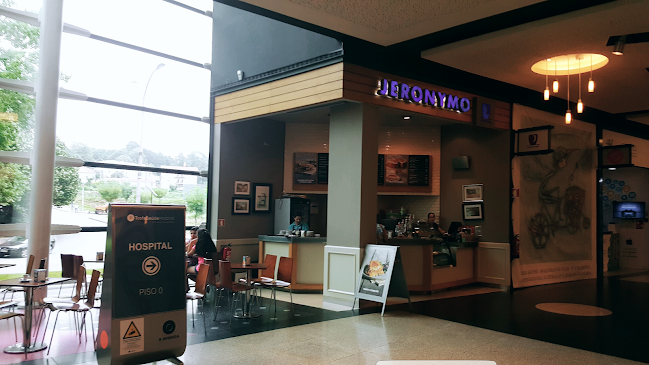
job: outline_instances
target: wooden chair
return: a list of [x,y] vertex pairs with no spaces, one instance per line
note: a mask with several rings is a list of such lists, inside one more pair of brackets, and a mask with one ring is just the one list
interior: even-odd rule
[[202,304],[202,312],[204,327],[205,334],[206,336],[205,313],[205,308],[204,301],[206,293],[206,287],[209,275],[214,275],[211,270],[211,266],[207,264],[200,264],[197,276],[196,285],[194,291],[186,293],[186,299],[192,301],[192,325],[194,328],[194,317],[193,300],[201,300]]
[[[259,289],[259,295],[258,295],[260,302],[262,297],[261,292],[262,282],[272,282],[275,278],[275,271],[277,260],[277,256],[275,255],[266,254],[263,262],[269,266],[265,269],[261,270],[261,274],[259,278],[252,279],[251,281],[255,287],[255,288]],[[245,278],[241,278],[240,282],[245,284],[246,282]]]
[[276,299],[276,288],[289,288],[290,295],[291,301],[291,310],[295,316],[293,301],[292,300],[292,295],[291,280],[293,268],[293,258],[287,257],[280,257],[279,265],[277,275],[277,280],[269,282],[262,282],[262,285],[270,287],[272,290],[271,296],[274,300],[275,304],[275,316],[271,319],[276,319],[276,312],[277,308]]
[[220,284],[222,289],[219,293],[215,306],[214,321],[217,317],[217,313],[218,305],[220,301],[222,294],[223,290],[229,290],[232,294],[230,309],[230,324],[231,326],[232,317],[233,313],[232,312],[234,304],[234,296],[249,290],[253,290],[254,287],[236,283],[233,282],[232,278],[232,274],[230,262],[228,261],[219,260]]
[[[68,304],[72,305],[79,302],[82,298],[82,288],[85,282],[86,274],[86,268],[80,265],[75,271],[77,272],[76,285],[76,295],[70,298],[51,297],[47,297],[42,300],[44,305],[43,310],[42,309],[38,318],[37,330],[35,338],[38,339],[38,334],[40,330],[40,323],[45,315],[44,309],[48,309],[51,307],[48,305],[63,304]],[[46,341],[45,340],[45,333],[47,329],[47,325],[43,334],[43,338],[42,342]]]
[[[21,323],[24,327],[23,318],[24,318],[24,314],[12,312],[1,312],[0,315],[0,320],[10,319],[13,318],[14,320],[14,326],[16,342],[18,341],[17,332],[17,328],[15,320],[16,316],[17,317],[21,318]],[[27,349],[25,349],[25,360],[27,357]]]
[[83,315],[79,322],[79,334],[81,335],[84,328],[86,328],[86,333],[87,335],[86,320],[86,314],[90,313],[91,324],[92,328],[92,334],[93,342],[95,338],[93,317],[91,310],[94,307],[95,295],[99,281],[100,276],[100,272],[96,270],[93,270],[87,293],[87,298],[85,303],[48,303],[47,306],[50,310],[44,333],[44,336],[47,329],[47,325],[49,324],[49,317],[53,311],[57,312],[54,325],[52,330],[52,334],[47,355],[50,352],[55,330],[56,324],[58,320],[58,315],[62,312],[73,312],[76,314],[83,314]]
[[[33,271],[33,265],[35,260],[35,256],[34,255],[30,255],[28,259],[28,262],[26,267],[26,271],[25,273],[29,275],[32,275]],[[25,290],[21,287],[9,287],[4,290],[3,299],[4,302],[5,298],[5,297],[8,292],[11,292],[12,294],[11,300],[13,300],[13,295],[17,292],[22,292]]]

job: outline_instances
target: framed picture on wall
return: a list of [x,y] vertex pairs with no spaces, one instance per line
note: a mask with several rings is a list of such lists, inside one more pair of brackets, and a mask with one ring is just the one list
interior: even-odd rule
[[258,183],[254,183],[253,186],[254,212],[257,213],[267,213],[271,211],[272,193],[272,184]]
[[482,202],[477,202],[475,203],[464,203],[462,207],[463,215],[463,220],[480,220],[484,219],[483,204]]
[[234,195],[250,195],[250,187],[251,183],[246,181],[235,181],[234,190]]
[[471,185],[463,185],[462,191],[463,197],[463,201],[467,202],[468,201],[483,201],[483,184],[473,184]]
[[250,214],[250,198],[247,198],[233,197],[232,213],[233,215],[244,214]]

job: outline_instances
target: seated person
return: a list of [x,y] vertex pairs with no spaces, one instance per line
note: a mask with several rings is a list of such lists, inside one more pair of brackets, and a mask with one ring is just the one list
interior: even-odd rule
[[297,214],[294,218],[294,222],[290,224],[288,230],[291,231],[297,231],[301,230],[308,231],[309,227],[307,223],[303,222],[302,223],[302,219],[301,214]]
[[188,257],[197,256],[197,262],[195,265],[187,267],[187,273],[191,275],[196,275],[199,269],[201,264],[205,263],[205,259],[210,253],[217,252],[216,247],[209,233],[206,229],[197,229],[197,238],[196,245],[187,253]]
[[188,256],[190,256],[189,253],[192,249],[194,249],[197,242],[197,234],[198,228],[199,227],[195,226],[190,229],[190,237],[187,241],[186,239],[185,247],[185,251]]

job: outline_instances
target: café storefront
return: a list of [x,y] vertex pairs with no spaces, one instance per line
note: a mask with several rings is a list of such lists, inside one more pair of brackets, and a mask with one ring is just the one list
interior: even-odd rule
[[[454,265],[433,265],[433,258],[438,249],[429,240],[394,236],[387,244],[400,246],[409,290],[426,292],[478,282],[510,286],[509,221],[511,104],[344,62],[335,62],[312,70],[247,88],[214,96],[215,136],[220,137],[219,164],[214,170],[218,178],[218,210],[212,212],[212,226],[217,228],[217,244],[233,244],[235,256],[247,254],[260,261],[267,252],[294,257],[294,289],[322,290],[326,301],[349,304],[353,297],[365,245],[376,242],[376,219],[410,216],[413,222],[426,219],[428,212],[437,213],[439,225],[445,229],[454,221],[475,229],[465,243],[453,244]],[[298,195],[311,200],[309,226],[322,237],[315,243],[307,239],[278,242],[270,236],[278,234],[272,211],[264,214],[255,211],[255,191],[250,196],[250,214],[236,214],[231,206],[237,197],[233,189],[236,181],[250,179],[254,183],[271,184],[273,200],[286,195]],[[463,186],[480,186],[480,195],[467,202]],[[458,161],[465,161],[468,166],[457,166]]]

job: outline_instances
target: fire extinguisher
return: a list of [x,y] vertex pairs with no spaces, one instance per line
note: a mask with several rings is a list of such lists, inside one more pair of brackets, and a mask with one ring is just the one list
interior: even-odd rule
[[226,244],[228,245],[223,248],[222,253],[223,260],[228,261],[229,261],[231,254],[232,250],[231,248],[231,244]]
[[514,237],[511,252],[511,256],[514,258],[518,258],[520,255],[520,235],[518,234],[517,233]]

